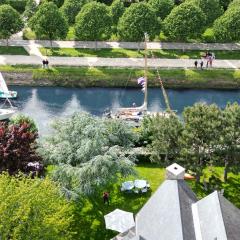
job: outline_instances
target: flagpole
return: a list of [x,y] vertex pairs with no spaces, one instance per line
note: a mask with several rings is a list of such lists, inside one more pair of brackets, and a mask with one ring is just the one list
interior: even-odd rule
[[147,105],[148,89],[148,85],[147,81],[148,83],[147,74],[147,37],[148,37],[147,33],[144,34],[145,40],[145,50],[144,65],[144,74],[145,84],[144,99],[144,105],[147,111]]

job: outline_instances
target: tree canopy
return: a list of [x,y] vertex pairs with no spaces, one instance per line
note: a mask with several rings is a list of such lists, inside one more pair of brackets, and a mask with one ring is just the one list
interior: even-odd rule
[[80,11],[83,6],[88,2],[90,2],[90,0],[65,0],[63,6],[62,4],[61,10],[63,14],[68,21],[69,24],[74,24],[75,22],[75,18]]
[[239,15],[240,9],[240,5],[236,4],[237,5],[234,4],[228,8],[222,16],[221,16],[217,19],[216,20],[213,25],[213,28],[216,39],[218,39],[220,41],[239,41],[240,37],[240,30],[239,26],[240,22],[240,13]]
[[110,34],[111,30],[111,26],[112,22],[109,10],[105,4],[97,2],[94,2],[96,1],[85,4],[76,18],[75,31],[76,35],[79,40],[91,40],[93,41],[100,40],[105,36],[103,35],[107,36]]
[[110,10],[113,24],[116,26],[117,26],[119,19],[123,14],[125,10],[125,8],[123,2],[124,1],[118,0],[114,0],[110,7]]
[[223,8],[220,4],[219,0],[189,0],[198,6],[206,16],[206,25],[211,25],[214,21],[216,19],[223,14]]
[[215,153],[217,144],[216,144],[220,137],[220,130],[222,129],[221,120],[221,111],[215,104],[209,105],[204,104],[200,103],[196,103],[193,107],[189,107],[185,108],[183,113],[184,127],[181,138],[181,152],[182,160],[185,166],[196,173],[196,177],[197,181],[200,181],[200,177],[204,168],[208,165],[210,161],[213,161],[214,153]]
[[156,13],[156,15],[162,19],[162,20],[165,19],[165,18],[171,11],[174,7],[174,0],[149,0],[148,3]]
[[34,0],[28,0],[26,4],[25,10],[23,14],[24,18],[28,19],[27,20],[31,18],[35,13],[37,10],[37,6],[38,8],[36,1]]
[[53,240],[68,240],[72,239],[72,235],[71,228],[73,208],[70,202],[67,201],[60,193],[59,187],[47,178],[43,179],[34,178],[36,179],[27,178],[21,175],[16,177],[12,177],[5,173],[0,175],[0,238],[3,239],[31,240],[31,239],[40,240],[44,239]]
[[90,194],[98,189],[116,181],[121,176],[126,176],[134,172],[131,157],[127,157],[124,150],[132,145],[135,138],[135,135],[130,127],[123,122],[115,120],[109,120],[93,117],[87,114],[74,114],[71,118],[63,121],[58,121],[53,125],[54,133],[42,143],[42,147],[38,151],[47,162],[59,166],[53,173],[53,178],[61,183],[64,191],[68,194],[75,196],[81,194]]
[[148,33],[150,39],[153,39],[156,35],[160,33],[160,19],[158,19],[155,13],[149,5],[145,3],[141,2],[142,3],[134,3],[128,8],[126,10],[120,19],[118,25],[118,32],[122,40],[131,41],[142,41],[144,38],[144,33]]
[[0,6],[0,37],[7,40],[11,37],[10,36],[18,32],[22,29],[24,25],[20,15],[16,10],[9,5],[5,4],[4,4]]
[[185,40],[188,38],[195,37],[199,36],[202,32],[205,26],[206,18],[204,14],[200,8],[191,2],[187,2],[181,4],[173,9],[170,14],[166,17],[163,23],[163,28],[165,35],[169,37],[173,40]]
[[65,39],[68,29],[67,21],[66,20],[61,12],[53,2],[46,2],[39,6],[38,10],[37,11],[34,16],[30,19],[29,23],[31,28],[36,34],[37,36],[42,37],[44,36],[51,41],[55,39]]

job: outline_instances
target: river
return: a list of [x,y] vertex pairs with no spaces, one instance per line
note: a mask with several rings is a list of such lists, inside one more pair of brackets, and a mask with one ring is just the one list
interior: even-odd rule
[[[39,128],[41,134],[45,135],[50,130],[49,123],[56,118],[70,116],[73,112],[86,111],[99,116],[103,114],[108,108],[113,110],[120,106],[132,106],[134,101],[137,105],[141,105],[143,100],[143,93],[138,89],[101,88],[87,88],[83,89],[75,88],[47,87],[34,87],[12,86],[10,89],[18,91],[18,98],[13,102],[19,109],[19,111],[33,118],[36,122]],[[214,103],[223,108],[227,102],[238,102],[240,105],[240,90],[233,91],[225,90],[173,90],[169,89],[167,91],[172,109],[177,110],[177,112],[180,116],[185,106],[191,106],[197,102],[204,102],[208,104]],[[158,88],[153,88],[148,91],[149,97],[149,111],[158,111],[166,108],[165,106],[161,90]]]

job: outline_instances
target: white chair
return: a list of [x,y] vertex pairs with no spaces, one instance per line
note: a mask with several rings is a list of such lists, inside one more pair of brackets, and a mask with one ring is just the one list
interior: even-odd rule
[[133,192],[138,194],[139,192],[139,190],[138,189],[134,189]]
[[143,193],[145,193],[149,190],[147,188],[143,188],[141,191]]

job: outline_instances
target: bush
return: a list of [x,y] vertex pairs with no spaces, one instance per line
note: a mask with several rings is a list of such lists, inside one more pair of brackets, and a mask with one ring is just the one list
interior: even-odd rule
[[211,28],[207,28],[203,34],[202,33],[202,38],[203,42],[209,43],[213,43],[216,42],[216,41],[213,29]]

